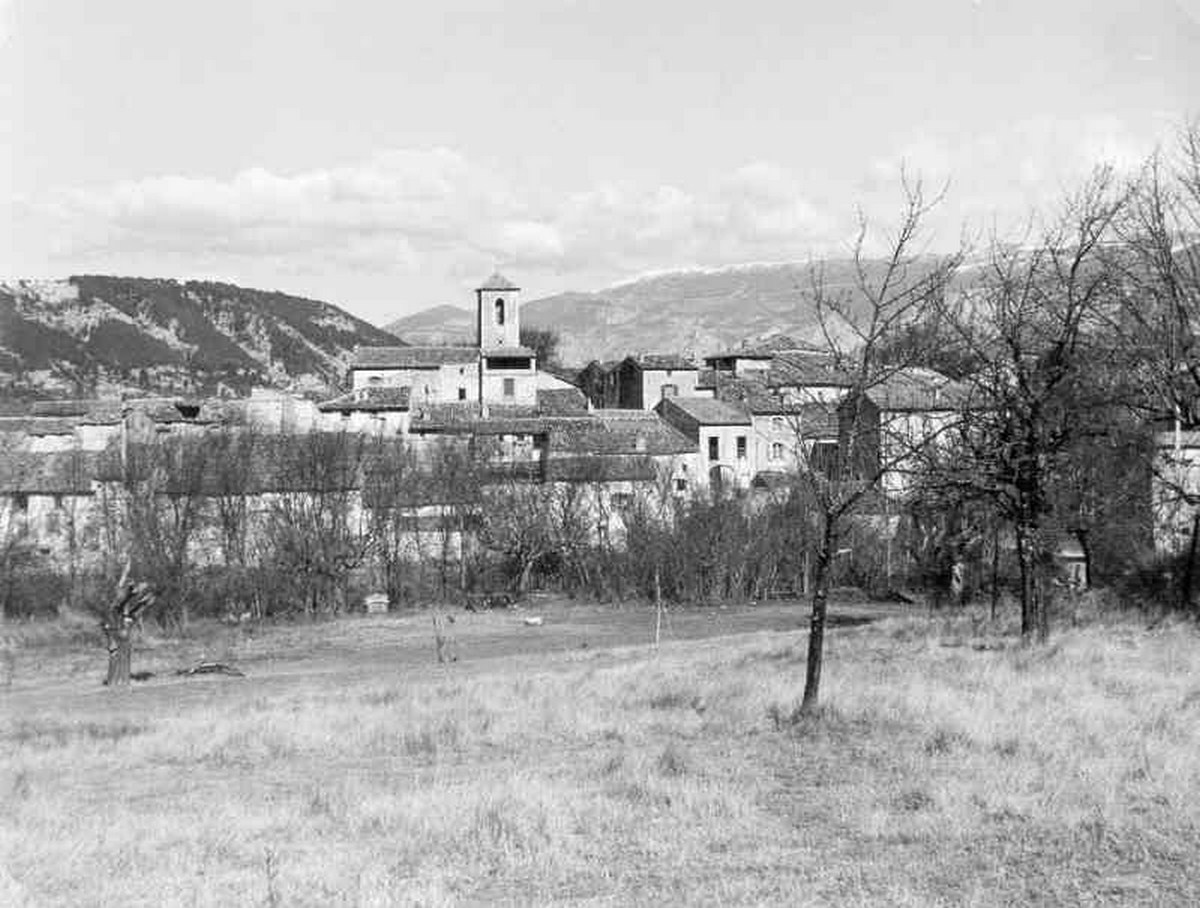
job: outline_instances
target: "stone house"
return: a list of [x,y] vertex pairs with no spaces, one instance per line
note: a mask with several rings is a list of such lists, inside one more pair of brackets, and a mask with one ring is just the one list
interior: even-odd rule
[[744,408],[727,401],[702,398],[666,398],[660,402],[656,410],[663,420],[674,427],[692,442],[703,468],[697,470],[696,483],[705,488],[748,488],[755,472],[751,452],[752,419]]
[[672,354],[645,354],[626,357],[615,368],[617,391],[615,405],[620,408],[652,410],[663,399],[670,397],[695,397],[699,367],[682,356]]

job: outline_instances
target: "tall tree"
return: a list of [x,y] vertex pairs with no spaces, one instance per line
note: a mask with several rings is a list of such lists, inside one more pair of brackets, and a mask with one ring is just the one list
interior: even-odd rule
[[[920,182],[903,181],[904,209],[880,259],[869,252],[876,240],[872,226],[862,214],[853,250],[850,283],[832,283],[822,268],[814,268],[808,296],[818,317],[830,361],[842,374],[843,394],[836,399],[815,395],[792,420],[798,466],[795,476],[798,493],[808,502],[813,526],[810,627],[802,711],[814,712],[819,702],[832,565],[851,517],[880,489],[894,449],[884,444],[887,427],[881,427],[878,410],[870,394],[912,363],[915,355],[900,355],[893,339],[937,310],[961,262],[961,254],[929,255],[925,247],[925,222],[942,195],[927,197]],[[838,443],[833,449],[819,442],[831,420],[838,422]]]
[[1109,332],[1105,329],[1119,298],[1119,284],[1105,258],[1106,244],[1115,239],[1114,226],[1126,200],[1110,169],[1097,171],[1031,242],[1012,244],[993,241],[985,262],[961,291],[945,301],[945,322],[979,365],[965,379],[972,391],[953,455],[942,459],[942,483],[957,487],[963,496],[989,498],[1013,527],[1021,581],[1021,634],[1045,642],[1049,633],[1049,577],[1060,524],[1051,518],[1054,486],[1062,477],[1079,437],[1105,419],[1113,403],[1112,375],[1094,364],[1105,361]]

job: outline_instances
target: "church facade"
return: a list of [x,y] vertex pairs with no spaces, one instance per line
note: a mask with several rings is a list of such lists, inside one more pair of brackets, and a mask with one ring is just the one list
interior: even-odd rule
[[475,289],[477,334],[475,347],[414,346],[359,347],[350,366],[351,397],[366,396],[372,389],[408,387],[410,405],[456,403],[460,404],[534,406],[537,402],[538,375],[536,353],[520,345],[520,288],[497,271]]

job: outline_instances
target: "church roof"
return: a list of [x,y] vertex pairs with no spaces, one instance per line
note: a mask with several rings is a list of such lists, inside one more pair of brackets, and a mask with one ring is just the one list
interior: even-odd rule
[[497,347],[487,348],[483,350],[484,355],[488,357],[499,357],[528,358],[536,355],[536,351],[530,348],[522,346],[501,346]]
[[497,271],[495,271],[476,289],[483,290],[515,291],[520,289],[514,283]]
[[350,365],[350,369],[394,368],[411,369],[434,369],[444,365],[468,364],[477,362],[479,357],[478,347],[424,346],[360,346],[355,349],[353,360]]
[[322,412],[358,411],[371,412],[404,411],[410,408],[411,389],[408,385],[399,387],[374,387],[355,390],[318,404],[318,409]]

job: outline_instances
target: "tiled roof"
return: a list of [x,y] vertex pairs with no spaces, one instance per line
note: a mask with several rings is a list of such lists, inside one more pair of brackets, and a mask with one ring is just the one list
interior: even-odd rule
[[461,347],[439,346],[426,347],[410,346],[359,346],[355,350],[350,369],[396,368],[401,369],[434,369],[444,365],[469,364],[478,362],[479,352],[476,347]]
[[120,422],[124,410],[130,405],[126,402],[116,399],[87,399],[83,400],[69,400],[39,401],[34,403],[31,409],[31,415],[42,416],[74,418],[94,424],[108,424]]
[[642,354],[626,358],[646,370],[698,370],[698,365],[679,354]]
[[433,404],[420,404],[412,408],[411,430],[415,432],[474,432],[482,434],[521,434],[544,431],[537,406],[511,405],[488,405],[486,418],[481,415],[480,406],[477,402],[452,402]]
[[750,425],[750,418],[746,410],[739,406],[723,400],[693,397],[676,397],[665,399],[662,404],[664,408],[675,407],[692,420],[701,425]]
[[570,384],[577,386],[580,384],[580,380],[582,369],[566,367],[550,364],[539,365],[540,370]]
[[719,388],[720,399],[744,408],[755,416],[784,416],[801,418],[806,425],[837,435],[837,402],[824,403],[807,401],[802,402],[788,401],[755,379],[729,379],[722,382]]
[[561,454],[582,455],[644,454],[658,456],[693,452],[695,444],[654,414],[639,410],[596,411],[569,416],[544,414],[531,407],[509,407],[489,406],[487,418],[480,417],[478,404],[443,404],[418,408],[413,412],[412,431],[486,435],[513,434],[549,434],[549,448],[552,457]]
[[399,387],[370,387],[349,392],[319,404],[318,409],[323,412],[361,411],[366,412],[401,411],[410,409],[410,400],[411,390],[409,386]]
[[510,280],[497,271],[495,271],[476,289],[480,290],[505,291],[517,290],[521,289]]
[[824,386],[845,387],[852,383],[851,377],[835,368],[831,358],[827,353],[813,352],[785,352],[775,357],[769,367],[767,379],[769,385],[773,387],[787,387]]
[[31,436],[72,435],[78,423],[77,419],[65,417],[0,417],[0,432],[9,435],[27,435]]
[[93,479],[97,473],[100,455],[96,452],[71,451],[48,453],[7,453],[0,460],[0,493],[61,494],[90,494]]
[[783,352],[794,351],[810,351],[814,349],[810,344],[798,342],[786,334],[778,334],[761,341],[745,342],[738,346],[705,357],[706,362],[719,359],[735,358],[770,359]]
[[935,371],[927,369],[909,368],[897,372],[867,391],[867,396],[883,410],[914,411],[940,411],[957,409],[968,404],[969,392],[968,387]]
[[567,389],[537,389],[537,407],[539,414],[550,416],[582,415],[587,413],[587,398],[579,389],[575,388]]
[[683,434],[653,413],[638,412],[642,415],[610,417],[593,415],[585,417],[552,419],[547,421],[550,432],[549,450],[552,458],[561,454],[590,455],[632,455],[661,456],[693,453],[696,445]]

